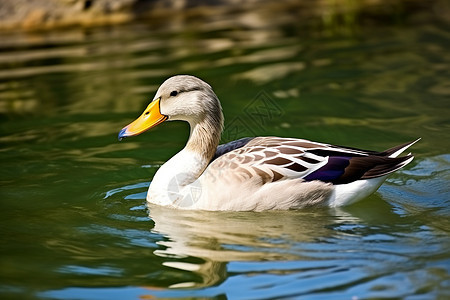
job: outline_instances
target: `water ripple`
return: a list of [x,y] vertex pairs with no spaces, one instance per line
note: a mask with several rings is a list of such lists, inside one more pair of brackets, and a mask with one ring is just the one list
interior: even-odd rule
[[[111,197],[116,194],[135,189],[148,188],[149,184],[148,182],[140,182],[142,183],[133,184],[114,189],[107,191],[105,197],[104,195],[104,199]],[[137,193],[135,194],[128,195],[124,198],[134,200],[139,199],[145,199],[145,196],[142,198],[142,193]],[[140,196],[138,198],[137,194],[138,195]]]

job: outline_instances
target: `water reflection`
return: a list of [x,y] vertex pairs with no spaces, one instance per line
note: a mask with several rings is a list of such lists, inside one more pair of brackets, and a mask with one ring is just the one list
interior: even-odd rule
[[[439,229],[433,229],[420,222],[397,214],[394,208],[378,197],[373,197],[349,209],[304,211],[300,212],[237,213],[195,212],[174,210],[150,205],[150,215],[155,224],[152,231],[165,237],[156,243],[164,248],[153,252],[163,259],[162,265],[201,276],[201,281],[179,281],[167,287],[182,291],[161,291],[148,287],[152,295],[164,297],[183,297],[187,288],[211,288],[204,290],[199,289],[193,294],[198,296],[226,294],[230,298],[237,297],[243,289],[247,298],[258,298],[262,294],[284,296],[299,296],[313,293],[317,297],[333,297],[345,299],[363,295],[369,297],[401,297],[415,293],[435,283],[443,275],[427,276],[437,265],[422,262],[423,257],[433,259],[445,254],[446,234]],[[427,244],[417,244],[422,239],[428,240]],[[445,272],[441,265],[438,272]]]
[[[313,243],[319,236],[322,240],[333,235],[333,224],[338,224],[346,222],[359,223],[359,219],[339,210],[339,217],[332,216],[325,210],[294,212],[295,211],[253,213],[225,212],[184,211],[150,205],[150,217],[155,223],[153,232],[163,235],[166,239],[157,243],[165,249],[158,249],[154,253],[159,256],[167,259],[163,265],[199,274],[203,279],[202,283],[186,282],[181,282],[171,287],[196,287],[216,285],[227,278],[227,263],[231,261],[237,262],[242,261],[250,262],[271,261],[289,261],[300,260],[304,258],[298,247],[303,243]],[[201,258],[201,262],[187,262],[182,260],[189,257]]]

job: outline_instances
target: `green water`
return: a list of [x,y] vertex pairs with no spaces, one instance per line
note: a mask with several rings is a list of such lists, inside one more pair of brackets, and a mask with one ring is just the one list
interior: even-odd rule
[[[0,37],[0,122],[1,194],[0,294],[3,299],[118,299],[183,298],[253,299],[270,298],[331,299],[445,299],[450,297],[450,192],[449,188],[450,170],[450,26],[444,22],[418,21],[385,25],[367,25],[338,30],[305,27],[297,22],[270,25],[218,22],[202,26],[192,23],[166,28],[143,23],[114,27],[30,33],[2,33]],[[349,146],[380,150],[421,137],[421,141],[410,149],[417,157],[410,165],[390,177],[377,193],[355,205],[337,210],[323,209],[284,212],[240,213],[181,212],[146,206],[145,197],[148,184],[159,166],[183,147],[188,135],[188,126],[182,123],[166,123],[143,135],[118,142],[117,132],[141,113],[162,81],[172,74],[192,74],[202,78],[211,84],[222,102],[227,126],[223,136],[224,141],[251,135],[272,135],[303,138]]]

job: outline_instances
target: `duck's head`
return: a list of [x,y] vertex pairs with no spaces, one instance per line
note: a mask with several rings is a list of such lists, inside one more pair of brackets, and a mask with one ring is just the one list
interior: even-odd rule
[[122,129],[118,136],[120,140],[126,137],[138,135],[143,132],[165,121],[180,120],[189,122],[192,127],[206,119],[211,119],[221,127],[223,120],[220,102],[209,84],[196,77],[188,75],[177,75],[168,79],[159,87],[153,100],[144,111],[140,117]]

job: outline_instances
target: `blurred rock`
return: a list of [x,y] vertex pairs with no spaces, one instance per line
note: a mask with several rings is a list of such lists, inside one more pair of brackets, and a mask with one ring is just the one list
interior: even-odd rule
[[0,29],[6,30],[13,29],[23,29],[30,30],[49,29],[57,27],[80,25],[97,25],[115,23],[122,23],[132,20],[134,15],[133,8],[140,0],[35,0],[31,1],[25,0],[2,0],[0,3]]
[[264,0],[241,1],[231,0],[32,0],[0,0],[0,30],[40,30],[71,26],[89,26],[124,23],[139,19],[145,19],[168,22],[181,16],[199,18],[203,17],[212,18],[217,17],[224,13],[231,14],[244,11],[258,15],[264,14],[280,16],[276,19],[288,18],[305,19],[315,17],[327,26],[334,26],[336,22],[356,22],[358,17],[367,17],[380,20],[387,16],[394,17],[413,11],[427,10],[431,11],[444,21],[449,21],[448,13],[449,7],[445,0],[424,1],[416,0],[364,0],[358,1],[338,0],[334,1],[324,0],[311,1],[307,0],[280,0],[276,1]]

